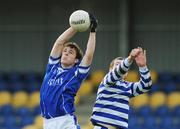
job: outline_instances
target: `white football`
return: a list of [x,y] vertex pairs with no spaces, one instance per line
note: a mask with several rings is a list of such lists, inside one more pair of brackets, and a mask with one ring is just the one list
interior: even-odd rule
[[69,19],[69,23],[72,28],[79,32],[81,32],[85,31],[89,28],[90,24],[90,18],[88,12],[87,12],[83,10],[76,10],[78,11],[74,11],[71,15]]

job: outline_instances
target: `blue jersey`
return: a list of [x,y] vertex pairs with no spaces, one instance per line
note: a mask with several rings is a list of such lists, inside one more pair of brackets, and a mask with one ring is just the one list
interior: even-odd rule
[[90,67],[84,67],[79,65],[75,65],[74,67],[67,69],[62,68],[60,62],[59,63],[60,58],[56,58],[50,57],[49,60],[46,70],[46,73],[41,87],[40,94],[40,104],[42,116],[48,119],[60,116],[67,114],[73,114],[75,110],[74,103],[74,98],[82,82],[87,76],[89,72]]
[[100,85],[98,90],[97,97],[93,110],[93,114],[92,115],[91,120],[94,125],[108,125],[123,129],[127,129],[128,127],[128,122],[129,104],[129,100],[130,98],[138,95],[148,91],[151,87],[152,83],[149,71],[147,67],[139,68],[141,78],[139,82],[131,83],[133,82],[127,82],[121,79],[122,75],[129,69],[129,64],[127,64],[127,59],[125,59],[122,63],[106,75]]

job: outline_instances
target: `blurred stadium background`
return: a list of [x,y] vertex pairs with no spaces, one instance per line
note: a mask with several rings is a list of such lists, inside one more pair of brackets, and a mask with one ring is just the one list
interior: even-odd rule
[[[180,15],[179,0],[110,0],[55,0],[32,0],[28,1],[20,0],[13,1],[7,0],[0,3],[0,57],[1,61],[0,66],[0,129],[42,129],[42,118],[40,117],[39,102],[39,91],[48,57],[51,48],[58,35],[64,31],[68,26],[68,19],[70,15],[74,10],[81,9],[94,13],[97,17],[99,21],[99,25],[97,37],[97,46],[91,70],[91,74],[81,87],[76,98],[77,114],[82,129],[91,129],[93,128],[89,121],[94,100],[95,100],[97,87],[104,75],[108,70],[109,64],[112,59],[117,56],[126,56],[132,47],[140,46],[147,49],[148,65],[151,71],[153,82],[153,86],[151,92],[132,99],[129,125],[129,129],[180,129],[180,62],[179,58],[180,52]],[[88,32],[78,34],[71,40],[78,43],[85,50]],[[132,81],[137,81],[139,77],[135,64],[128,75],[127,80]]]

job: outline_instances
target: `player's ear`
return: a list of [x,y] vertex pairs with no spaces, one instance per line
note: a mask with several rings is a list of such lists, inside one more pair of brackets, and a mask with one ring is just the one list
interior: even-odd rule
[[75,59],[75,63],[78,63],[79,61],[79,59]]

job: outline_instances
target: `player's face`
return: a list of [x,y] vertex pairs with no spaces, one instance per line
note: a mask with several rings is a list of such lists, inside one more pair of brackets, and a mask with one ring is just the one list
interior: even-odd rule
[[118,65],[120,64],[122,60],[116,59],[115,58],[113,69]]
[[61,63],[62,64],[67,67],[69,66],[73,66],[77,61],[76,56],[76,52],[74,48],[69,47],[65,47],[62,52]]

